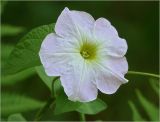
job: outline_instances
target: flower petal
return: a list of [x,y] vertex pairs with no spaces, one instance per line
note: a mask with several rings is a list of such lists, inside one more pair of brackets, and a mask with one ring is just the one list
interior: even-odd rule
[[111,94],[115,93],[122,83],[123,82],[121,82],[114,76],[109,72],[106,71],[105,73],[103,72],[102,71],[100,75],[98,72],[99,75],[97,77],[97,83],[96,81],[97,85],[97,88],[102,92],[107,94]]
[[81,32],[85,33],[87,32],[89,33],[92,29],[93,31],[94,21],[94,20],[92,16],[85,12],[75,11],[71,11],[67,8],[65,8],[62,12],[60,16],[59,16],[55,26],[55,30],[58,35],[62,37],[73,37],[73,36],[79,39],[81,35]]
[[97,98],[97,90],[96,86],[93,81],[92,75],[90,70],[84,62],[84,59],[80,58],[82,59],[78,58],[80,59],[74,59],[77,60],[77,61],[71,64],[75,64],[72,67],[71,71],[67,72],[69,73],[65,75],[63,75],[60,77],[62,85],[64,88],[64,90],[70,100],[74,101],[87,102],[94,100]]
[[109,56],[105,58],[106,60],[105,61],[106,67],[107,67],[113,71],[113,72],[117,72],[115,73],[121,76],[121,77],[125,75],[128,71],[128,65],[127,61],[125,57],[121,58],[113,57],[110,56],[109,58]]
[[70,54],[55,54],[49,55],[51,54],[45,54],[41,53],[41,61],[44,67],[45,71],[48,76],[61,76],[61,75],[66,73],[64,72],[68,72],[69,68],[71,64],[70,65],[70,60],[72,60],[72,55]]
[[80,52],[76,49],[80,46],[79,45],[76,39],[72,38],[68,39],[70,38],[65,38],[65,39],[58,37],[59,36],[53,33],[51,33],[47,35],[43,41],[41,46],[41,50],[45,51],[47,53],[53,53],[51,54],[56,53],[75,53],[78,52],[76,53]]
[[74,55],[76,52],[76,48],[75,50],[76,44],[70,43],[73,41],[68,41],[70,40],[65,41],[64,39],[59,38],[56,34],[52,33],[50,34],[48,34],[46,38],[44,40],[41,46],[40,52],[39,53],[40,59],[45,69],[46,73],[50,76],[60,76],[62,73],[67,72],[67,71],[70,66],[70,60],[74,57],[73,53]]
[[111,25],[109,21],[104,18],[100,18],[98,19],[97,19],[94,26],[94,30],[95,38],[97,38],[97,40],[99,40],[103,45],[103,47],[105,50],[104,54],[105,52],[108,56],[109,55],[117,57],[122,57],[126,54],[128,46],[127,48],[127,45],[126,40],[119,37],[117,32],[115,28]]
[[87,32],[92,33],[94,27],[94,23],[95,21],[93,17],[89,14],[85,12],[81,11],[71,11],[72,17],[72,18],[77,26],[80,30],[78,31],[83,31],[84,34],[89,33]]
[[96,20],[94,26],[94,31],[96,34],[96,36],[101,37],[105,39],[106,39],[107,36],[107,39],[111,39],[115,36],[118,36],[118,32],[117,31],[115,28],[116,27],[113,27],[109,21],[107,19],[103,18],[100,18]]
[[127,82],[129,80],[126,80],[126,79],[122,77],[117,75],[116,73],[111,71],[112,70],[105,68],[107,67],[103,67],[101,64],[97,64],[97,66],[95,70],[96,74],[94,77],[95,77],[96,85],[97,83],[97,88],[102,92],[107,94],[111,94],[115,93],[120,86],[122,84]]

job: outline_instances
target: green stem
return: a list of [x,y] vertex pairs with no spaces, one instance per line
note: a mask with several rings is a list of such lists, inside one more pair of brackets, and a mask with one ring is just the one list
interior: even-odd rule
[[44,106],[44,107],[41,108],[37,113],[35,119],[35,121],[37,121],[41,119],[43,114],[45,113],[53,102],[54,100],[55,99],[50,97],[47,102]]
[[56,96],[54,94],[54,82],[60,78],[59,76],[58,76],[54,78],[52,82],[52,84],[51,95],[52,97]]
[[37,113],[35,117],[35,121],[36,121],[40,120],[43,114],[47,111],[50,106],[54,105],[54,97],[55,99],[54,94],[54,83],[58,78],[59,80],[59,77],[55,77],[52,82],[52,85],[51,96],[46,103]]
[[85,114],[81,113],[79,113],[80,119],[81,122],[85,122],[86,121],[85,118]]
[[160,78],[160,75],[156,74],[149,73],[143,72],[132,71],[128,71],[127,75],[128,74],[132,74],[145,76],[149,76],[157,78]]

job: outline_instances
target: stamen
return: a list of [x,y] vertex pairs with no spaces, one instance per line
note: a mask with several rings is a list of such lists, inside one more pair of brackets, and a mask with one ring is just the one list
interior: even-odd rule
[[90,55],[89,55],[87,51],[83,51],[81,52],[80,52],[83,57],[87,59]]

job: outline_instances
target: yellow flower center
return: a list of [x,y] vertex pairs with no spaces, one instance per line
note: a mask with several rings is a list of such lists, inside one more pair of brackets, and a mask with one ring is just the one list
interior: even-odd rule
[[97,45],[93,43],[90,43],[87,42],[83,43],[83,44],[80,49],[80,53],[83,58],[88,60],[92,60],[96,58],[97,54]]

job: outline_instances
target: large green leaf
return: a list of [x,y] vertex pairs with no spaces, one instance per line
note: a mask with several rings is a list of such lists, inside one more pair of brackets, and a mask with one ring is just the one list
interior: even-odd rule
[[14,45],[12,44],[7,44],[9,43],[5,44],[7,43],[1,43],[1,60],[6,61],[14,47]]
[[5,72],[5,73],[9,73],[12,74],[28,68],[38,66],[41,64],[40,61],[38,53],[39,53],[40,47],[43,40],[46,36],[48,34],[52,32],[53,32],[54,28],[54,24],[49,24],[51,25],[44,25],[36,28],[31,31],[20,40],[20,41],[15,47],[11,53],[8,60],[7,65]]
[[106,109],[107,107],[106,103],[101,100],[102,99],[97,98],[96,100],[90,102],[84,103],[83,103],[75,110],[81,113],[88,114],[96,114]]
[[2,100],[1,98],[1,114],[5,116],[10,114],[22,112],[34,110],[39,108],[43,106],[44,104],[44,102],[39,101],[29,97],[16,94],[6,93],[2,93],[1,96]]
[[98,99],[95,100],[91,102],[83,103],[79,102],[75,102],[68,100],[67,96],[64,94],[65,93],[61,91],[61,94],[58,95],[56,99],[56,105],[54,113],[57,114],[65,113],[66,112],[75,111],[86,114],[96,114],[104,110],[105,108],[106,110],[107,105],[102,100]]
[[9,44],[1,43],[1,64],[2,74],[5,69],[5,65],[8,58],[10,54],[14,47],[14,45]]
[[15,113],[17,114],[13,114],[8,117],[8,122],[15,121],[21,121],[26,122],[26,119],[19,113]]
[[5,68],[6,60],[7,60],[9,55],[13,49],[14,47],[13,45],[9,44],[2,43],[1,46],[1,72],[2,70],[1,81],[2,85],[13,85],[13,84],[18,82],[21,81],[22,81],[27,78],[31,76],[36,73],[34,69],[35,68],[32,68],[25,70],[21,72],[15,73],[17,74],[7,75],[3,75],[3,71],[7,70]]
[[14,36],[24,31],[25,29],[22,27],[13,26],[13,25],[2,24],[1,27],[1,36]]
[[128,102],[133,114],[133,120],[136,121],[144,121],[143,117],[141,115],[136,107],[132,101],[130,101]]
[[136,90],[136,93],[141,104],[150,118],[152,121],[157,121],[159,117],[159,112],[158,108],[144,97],[139,90]]

